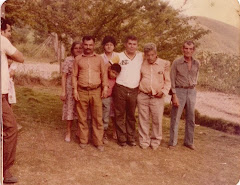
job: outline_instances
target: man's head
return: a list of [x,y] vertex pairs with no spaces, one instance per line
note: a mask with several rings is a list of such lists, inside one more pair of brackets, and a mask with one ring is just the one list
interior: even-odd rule
[[10,24],[6,19],[2,18],[1,19],[1,35],[2,35],[9,39],[11,36],[11,25]]
[[92,36],[84,36],[82,39],[83,52],[85,55],[89,55],[93,54],[94,50],[95,42],[95,38]]
[[79,56],[82,52],[82,44],[80,42],[77,41],[73,42],[73,43],[71,47],[71,53],[75,58],[78,54]]
[[115,41],[114,37],[110,36],[105,36],[102,42],[102,45],[104,49],[105,53],[112,53],[116,45],[116,39]]
[[132,36],[128,36],[126,37],[124,45],[127,53],[130,54],[135,54],[137,50],[138,45],[138,41],[137,37],[130,35]]
[[108,74],[110,79],[114,79],[118,76],[121,71],[121,66],[119,64],[115,63],[109,67]]
[[191,58],[192,57],[195,50],[195,45],[193,41],[185,41],[183,45],[182,50],[184,57],[189,58]]
[[155,44],[153,43],[147,43],[146,45],[145,43],[144,50],[144,55],[147,60],[149,64],[152,64],[156,61],[157,57],[157,49]]

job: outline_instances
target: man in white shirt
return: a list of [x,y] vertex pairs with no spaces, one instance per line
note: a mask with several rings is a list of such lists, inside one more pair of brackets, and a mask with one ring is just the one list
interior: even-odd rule
[[16,153],[17,135],[17,124],[12,110],[10,106],[9,107],[8,96],[9,75],[8,66],[8,59],[10,59],[20,63],[24,62],[23,55],[23,54],[16,49],[11,43],[9,39],[11,36],[11,27],[10,25],[5,19],[1,18],[1,82],[2,104],[2,109],[3,131],[3,175],[4,179],[3,182],[6,183],[15,183],[17,182],[17,178],[13,176],[10,172],[9,168],[13,165],[15,158]]
[[135,139],[135,134],[136,130],[135,125],[136,123],[135,112],[137,101],[138,89],[140,78],[140,71],[143,60],[143,53],[137,52],[138,42],[137,38],[134,36],[128,36],[126,39],[124,44],[125,48],[124,52],[119,53],[119,63],[121,67],[121,71],[119,75],[116,80],[116,83],[113,90],[113,97],[115,108],[116,124],[116,128],[118,140],[118,144],[121,146],[126,146],[127,144],[131,146],[136,146]]

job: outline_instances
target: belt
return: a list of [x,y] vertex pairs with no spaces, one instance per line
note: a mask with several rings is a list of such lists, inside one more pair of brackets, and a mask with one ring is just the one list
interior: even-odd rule
[[193,86],[176,86],[176,88],[180,88],[189,89],[194,89],[195,87],[195,85],[191,85]]
[[152,95],[152,93],[146,93],[142,91],[139,91],[147,95],[151,98],[155,98],[155,95]]
[[101,84],[96,87],[85,87],[79,86],[77,87],[83,90],[89,91],[97,89],[101,86]]
[[115,85],[119,87],[120,87],[130,90],[137,90],[138,88],[139,87],[134,88],[130,88],[123,85],[121,85],[117,83]]

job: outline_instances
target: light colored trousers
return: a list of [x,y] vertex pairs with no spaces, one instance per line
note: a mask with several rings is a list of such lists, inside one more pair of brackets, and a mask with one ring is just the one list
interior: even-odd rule
[[80,100],[76,102],[76,105],[78,116],[79,133],[80,143],[85,144],[89,143],[88,142],[89,136],[89,126],[87,121],[88,109],[90,108],[91,117],[92,121],[92,137],[93,143],[96,147],[97,146],[103,145],[103,133],[104,131],[102,117],[102,105],[101,92],[101,88],[96,89],[87,91],[88,90],[83,90],[79,88],[78,87],[78,92]]
[[[164,98],[159,98],[151,97],[141,92],[138,95],[137,100],[139,119],[139,144],[144,147],[149,146],[156,147],[160,145],[162,138],[162,122],[164,106]],[[149,136],[150,124],[150,116],[151,114],[152,122],[152,127],[151,136]]]
[[170,133],[170,138],[169,145],[174,146],[177,144],[178,136],[178,127],[181,116],[184,108],[185,108],[186,112],[185,118],[186,120],[185,129],[185,133],[184,144],[189,145],[193,145],[194,132],[195,122],[195,111],[196,95],[196,91],[197,90],[193,89],[176,88],[176,94],[178,98],[179,102],[179,107],[172,106],[171,116]]

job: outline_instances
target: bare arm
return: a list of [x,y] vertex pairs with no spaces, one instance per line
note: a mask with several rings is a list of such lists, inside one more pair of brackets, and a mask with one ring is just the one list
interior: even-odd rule
[[64,101],[66,100],[66,84],[67,74],[66,73],[62,73],[62,80],[61,78],[62,82],[62,93],[60,97],[61,100]]
[[74,98],[76,101],[79,101],[79,97],[77,89],[77,84],[78,70],[78,57],[76,57],[73,65],[72,81],[73,92]]
[[20,63],[23,63],[24,62],[24,58],[22,53],[20,51],[16,50],[14,54],[10,56],[7,57],[10,58],[10,59]]

